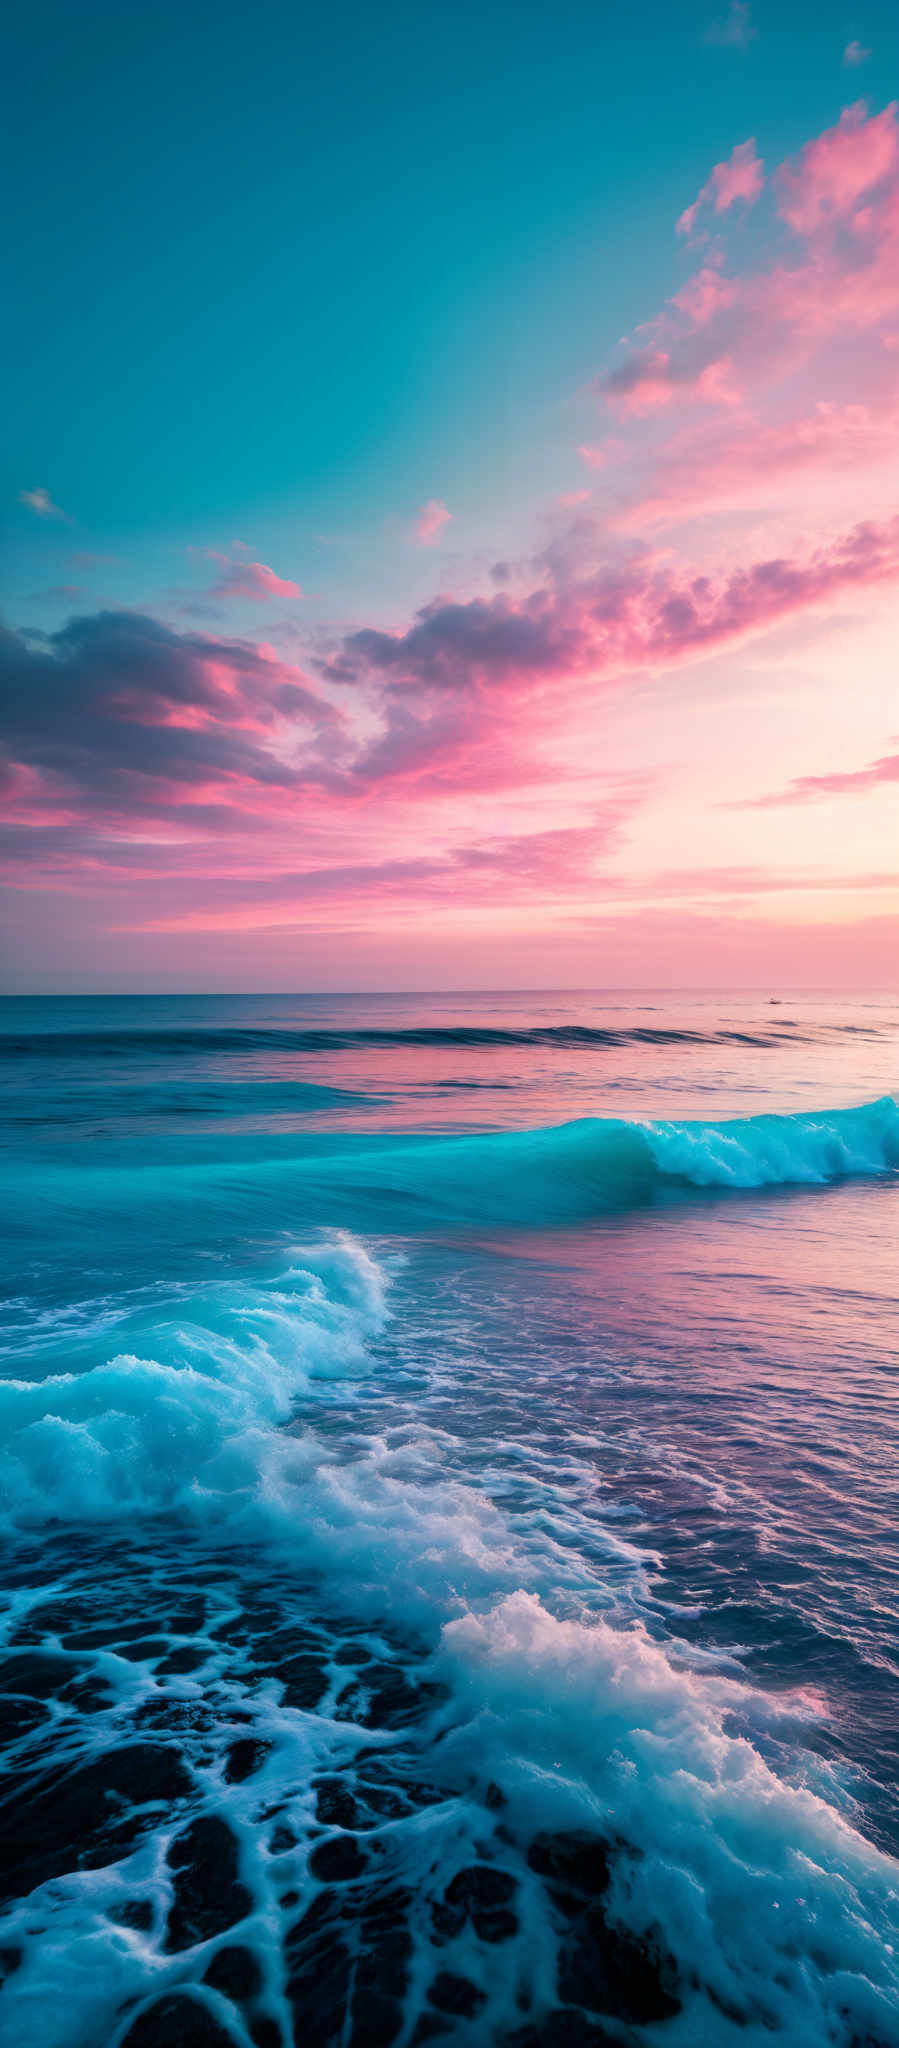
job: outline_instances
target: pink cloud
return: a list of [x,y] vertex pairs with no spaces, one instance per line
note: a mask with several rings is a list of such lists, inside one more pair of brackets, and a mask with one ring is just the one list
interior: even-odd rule
[[848,68],[856,68],[865,63],[872,55],[871,49],[862,45],[859,41],[854,39],[848,43],[843,54],[843,65]]
[[[614,524],[631,528],[713,506],[765,504],[790,488],[790,481],[815,471],[845,518],[847,482],[857,491],[859,514],[868,509],[861,486],[866,475],[885,470],[899,449],[899,365],[895,343],[899,318],[899,125],[895,103],[873,116],[859,103],[779,169],[774,181],[779,213],[799,239],[798,252],[761,260],[742,274],[725,271],[723,256],[705,264],[637,335],[638,345],[594,388],[620,419],[648,423],[616,476],[618,502],[608,513]],[[705,405],[730,412],[711,432],[691,418],[689,409]],[[817,495],[809,513],[818,518],[827,511],[827,498]]]
[[431,499],[420,508],[416,521],[414,537],[418,544],[424,546],[434,546],[438,541],[443,529],[453,516],[442,501]]
[[[623,828],[635,810],[634,794],[616,793],[583,824],[555,826],[548,829],[491,831],[431,850],[319,865],[311,862],[288,871],[247,876],[218,893],[204,876],[197,887],[172,891],[163,915],[139,914],[141,929],[202,929],[257,930],[262,917],[279,924],[302,921],[319,911],[331,918],[342,911],[356,920],[362,897],[376,898],[380,915],[409,914],[410,902],[421,912],[465,903],[469,909],[491,908],[500,889],[506,904],[532,907],[541,900],[556,900],[561,891],[573,900],[588,900],[595,891],[598,862],[618,849]],[[149,878],[154,884],[175,878],[162,860]],[[110,849],[109,872],[114,872],[115,850]]]
[[725,434],[717,421],[715,427],[687,428],[672,437],[658,453],[641,491],[614,519],[619,530],[636,532],[728,508],[779,504],[806,497],[810,476],[822,479],[838,496],[841,486],[892,468],[899,439],[899,403],[891,400],[885,405],[841,404],[819,400],[809,413],[768,424],[743,416]]
[[782,165],[777,175],[780,215],[799,233],[807,237],[850,217],[861,199],[873,193],[885,180],[895,178],[899,162],[899,130],[896,123],[897,103],[893,102],[878,115],[869,117],[866,102],[860,101],[843,111],[838,125],[808,143],[795,160]]
[[775,174],[781,215],[808,244],[795,261],[776,260],[742,276],[726,274],[708,263],[641,333],[640,345],[597,386],[613,407],[665,403],[679,390],[691,397],[714,364],[728,363],[730,381],[757,383],[793,371],[840,334],[874,328],[899,314],[899,128],[895,103],[870,118],[861,102]]
[[474,733],[493,745],[504,699],[516,700],[550,692],[557,705],[559,686],[621,678],[639,669],[672,670],[701,656],[746,643],[791,616],[838,603],[847,592],[899,579],[899,516],[880,524],[865,522],[814,550],[752,560],[744,567],[695,568],[671,558],[645,553],[618,562],[611,560],[571,582],[543,585],[523,599],[438,600],[423,609],[404,633],[365,629],[347,637],[339,663],[324,673],[381,690],[392,722],[376,753],[380,772],[424,772],[432,766],[435,744],[445,766],[446,749],[466,750]]
[[726,354],[702,363],[666,350],[649,348],[632,356],[617,370],[612,372],[601,388],[608,404],[620,418],[641,418],[668,407],[680,399],[694,403],[731,406],[738,402],[741,394],[731,359]]
[[[525,596],[434,600],[402,631],[365,628],[348,634],[314,681],[270,650],[200,634],[180,634],[145,616],[115,612],[77,619],[43,643],[7,633],[0,642],[0,765],[6,765],[7,825],[19,832],[24,787],[32,822],[43,791],[48,813],[69,804],[82,842],[128,817],[143,839],[157,831],[241,831],[296,831],[298,798],[302,792],[305,832],[318,809],[341,839],[343,810],[404,800],[469,800],[473,793],[532,789],[547,782],[542,758],[596,687],[644,670],[662,675],[751,640],[788,618],[841,603],[845,596],[899,578],[899,522],[860,525],[818,548],[702,566],[645,551],[610,557],[601,545],[596,565],[568,579],[559,565]],[[568,810],[562,777],[558,800]]]
[[267,565],[245,558],[242,543],[235,543],[238,559],[213,549],[204,550],[207,558],[221,565],[222,573],[205,594],[213,600],[225,600],[231,598],[244,598],[259,602],[266,602],[276,599],[300,599],[303,595],[301,587],[294,581],[280,577]]
[[327,774],[340,773],[343,720],[332,704],[296,668],[246,644],[199,634],[180,634],[144,614],[103,612],[73,619],[53,636],[27,638],[8,632],[0,636],[0,762],[41,779],[51,805],[66,797],[95,818],[127,809],[133,819],[165,816],[171,805],[241,792],[270,800],[274,791],[295,789],[312,764],[327,762]]
[[842,770],[797,778],[785,789],[749,801],[738,807],[748,809],[770,808],[808,802],[834,796],[865,794],[877,786],[899,784],[899,752],[880,757],[860,770]]
[[692,205],[683,212],[677,223],[677,232],[689,236],[693,233],[700,210],[710,205],[716,215],[726,211],[739,199],[751,205],[761,192],[764,184],[763,164],[756,154],[754,138],[735,146],[729,159],[716,165]]
[[706,264],[672,299],[671,304],[684,315],[693,328],[698,329],[707,325],[718,315],[734,304],[738,291],[733,282],[723,277],[712,264]]

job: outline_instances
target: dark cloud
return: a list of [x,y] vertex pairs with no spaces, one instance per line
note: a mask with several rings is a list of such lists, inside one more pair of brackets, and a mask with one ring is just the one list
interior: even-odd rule
[[159,788],[238,780],[265,787],[290,788],[302,779],[305,764],[289,765],[272,750],[271,739],[278,719],[288,715],[308,732],[308,758],[315,764],[340,751],[341,720],[331,705],[282,666],[242,643],[176,632],[149,616],[128,612],[105,612],[73,619],[54,635],[37,638],[0,628],[0,750],[6,761],[33,770],[61,791],[135,804],[151,800]]
[[809,555],[772,557],[717,576],[693,574],[674,561],[660,561],[649,552],[634,552],[566,581],[564,553],[547,551],[540,566],[548,581],[517,601],[503,595],[461,603],[439,599],[421,611],[403,634],[365,628],[346,637],[336,659],[322,669],[333,680],[375,683],[399,728],[399,702],[407,725],[431,705],[445,718],[445,700],[532,693],[546,683],[564,683],[587,675],[597,680],[642,666],[659,667],[765,631],[791,614],[832,600],[843,591],[899,576],[899,517],[882,523],[864,522]]
[[517,605],[503,595],[488,600],[477,598],[464,603],[439,600],[423,609],[405,634],[395,635],[367,628],[347,636],[343,644],[343,668],[348,674],[381,673],[398,687],[428,684],[443,690],[463,690],[480,681],[499,682],[547,675],[570,667],[578,654],[579,635],[576,623],[568,620],[546,591],[540,590]]

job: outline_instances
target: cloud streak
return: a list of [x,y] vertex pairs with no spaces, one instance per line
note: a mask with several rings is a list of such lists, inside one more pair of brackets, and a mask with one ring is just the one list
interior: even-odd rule
[[696,571],[645,552],[608,563],[570,583],[548,582],[517,601],[503,594],[461,602],[438,600],[423,609],[404,633],[364,628],[346,637],[340,659],[325,669],[336,680],[378,679],[396,696],[413,693],[417,702],[429,691],[452,697],[487,689],[515,694],[569,678],[603,679],[648,666],[664,668],[758,635],[791,614],[834,602],[848,591],[899,578],[899,516],[881,524],[865,522],[814,551],[762,558],[743,567]]
[[753,809],[772,809],[787,805],[804,804],[837,796],[861,796],[880,786],[899,784],[899,752],[880,757],[859,770],[842,770],[796,778],[786,788],[746,802],[738,808]]

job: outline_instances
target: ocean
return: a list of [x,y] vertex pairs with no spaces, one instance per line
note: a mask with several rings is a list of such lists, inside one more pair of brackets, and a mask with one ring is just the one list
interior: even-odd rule
[[899,2040],[899,1314],[899,999],[774,991],[758,995],[587,992],[497,995],[7,998],[0,1007],[3,1190],[0,1420],[2,1833],[0,2042],[7,2048],[402,2048],[428,2041],[524,2048],[895,2048]]

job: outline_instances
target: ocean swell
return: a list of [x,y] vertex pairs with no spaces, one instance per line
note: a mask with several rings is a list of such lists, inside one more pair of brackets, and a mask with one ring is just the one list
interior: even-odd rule
[[717,1121],[632,1121],[592,1117],[552,1126],[461,1135],[382,1135],[370,1140],[362,1132],[312,1133],[280,1155],[181,1163],[177,1175],[151,1155],[146,1162],[71,1166],[64,1162],[20,1172],[17,1201],[5,1220],[10,1243],[31,1218],[33,1227],[65,1233],[72,1247],[84,1240],[86,1260],[100,1230],[109,1243],[132,1244],[137,1258],[148,1229],[159,1243],[225,1241],[233,1231],[316,1230],[324,1217],[332,1228],[355,1233],[417,1233],[436,1227],[535,1228],[584,1222],[606,1214],[700,1196],[793,1187],[821,1188],[850,1178],[886,1178],[899,1170],[899,1107],[890,1096],[858,1107]]
[[621,1046],[727,1046],[776,1047],[787,1037],[801,1042],[805,1036],[791,1020],[778,1021],[774,1029],[700,1028],[669,1025],[495,1025],[432,1025],[332,1027],[244,1025],[111,1028],[65,1032],[0,1032],[0,1054],[6,1057],[75,1058],[202,1056],[211,1054],[284,1053],[330,1053],[350,1050],[383,1049],[597,1048]]
[[647,1203],[693,1189],[732,1191],[795,1186],[824,1186],[847,1178],[887,1175],[899,1169],[899,1105],[887,1097],[855,1108],[752,1117],[725,1121],[643,1122],[589,1118],[547,1128],[456,1137],[400,1138],[374,1150],[297,1167],[303,1177],[310,1173],[337,1195],[350,1188],[358,1204],[391,1202],[393,1215],[419,1224],[429,1213],[455,1220],[527,1225],[581,1218]]

